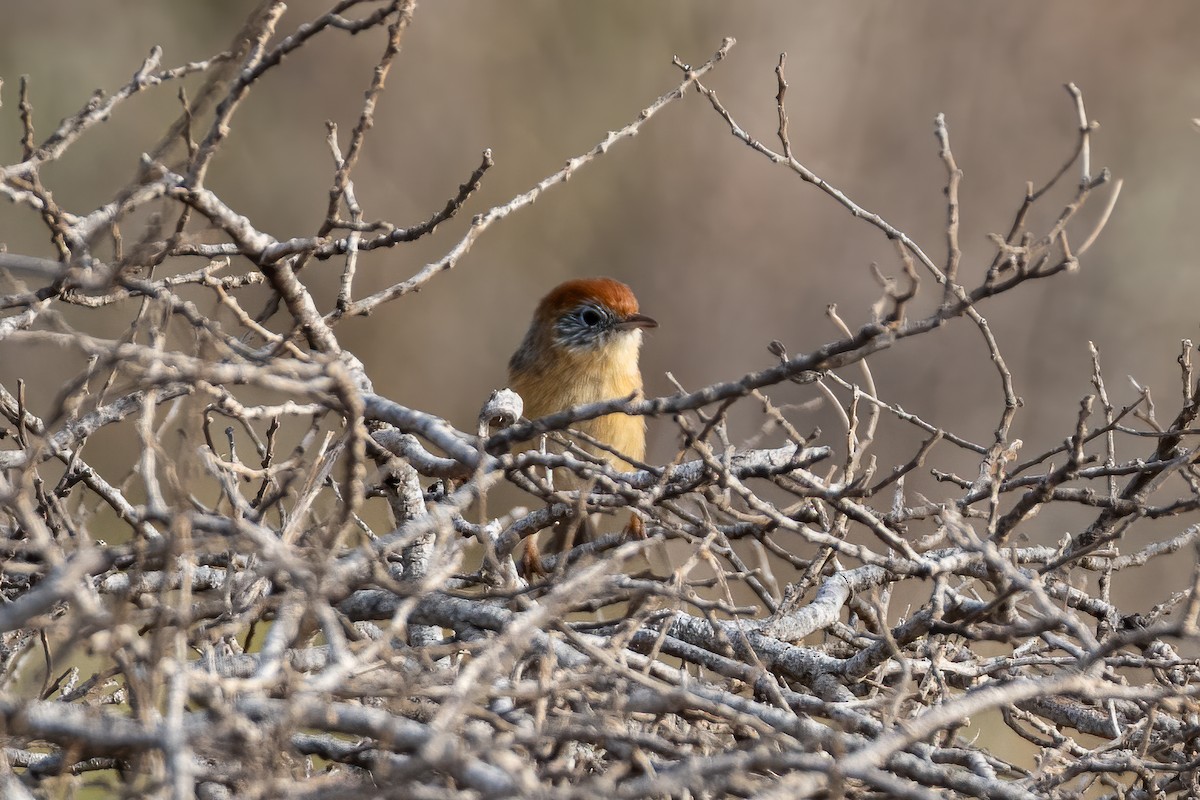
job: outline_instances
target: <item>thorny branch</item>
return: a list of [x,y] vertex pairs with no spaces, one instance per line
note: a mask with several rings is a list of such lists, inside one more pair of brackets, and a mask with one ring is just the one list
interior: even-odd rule
[[[1117,181],[1095,228],[1076,236],[1076,215],[1109,176],[1091,169],[1093,131],[1078,87],[1068,86],[1079,128],[1070,158],[1041,190],[1029,188],[990,265],[972,264],[960,245],[959,167],[943,115],[935,120],[936,152],[947,172],[945,262],[802,164],[788,135],[786,57],[776,67],[779,153],[749,134],[702,79],[731,53],[731,38],[696,69],[676,59],[683,78],[634,118],[524,193],[479,214],[443,256],[381,291],[355,297],[359,253],[431,237],[471,202],[493,162],[490,150],[442,209],[417,226],[368,221],[351,176],[414,14],[412,2],[345,0],[286,34],[283,3],[260,3],[227,53],[168,70],[157,47],[123,88],[94,98],[39,142],[30,86],[21,91],[22,155],[0,170],[0,193],[48,230],[60,258],[0,252],[8,278],[0,334],[11,343],[53,343],[84,356],[88,365],[46,408],[31,408],[24,382],[2,387],[0,630],[0,794],[51,797],[93,775],[145,796],[668,797],[1159,797],[1197,792],[1196,697],[1200,667],[1186,641],[1198,635],[1200,576],[1147,614],[1126,613],[1111,601],[1111,581],[1200,543],[1196,431],[1200,386],[1184,343],[1180,408],[1159,424],[1149,392],[1121,408],[1110,394],[1094,347],[1092,385],[1063,444],[1018,461],[1021,442],[1008,436],[1019,407],[1013,377],[981,309],[1042,279],[1077,268],[1115,208]],[[839,338],[797,355],[772,342],[777,364],[699,389],[656,398],[617,398],[542,418],[467,431],[376,393],[361,363],[337,340],[337,322],[407,296],[461,262],[485,232],[633,135],[695,87],[735,137],[897,243],[897,278],[874,266],[883,295],[857,330],[828,309]],[[317,233],[274,238],[203,183],[239,112],[290,53],[339,32],[384,37],[359,117],[345,144],[328,128],[332,170],[326,215]],[[994,437],[979,443],[892,403],[870,370],[874,353],[918,346],[922,336],[963,316],[976,328],[1000,377]],[[207,82],[131,183],[94,210],[59,208],[41,172],[132,97],[198,72]],[[671,463],[622,474],[580,450],[554,453],[512,447],[610,412],[671,419],[686,441]],[[521,576],[512,558],[523,539],[582,516],[631,509],[645,521],[646,541],[603,535],[547,560],[548,577]],[[770,390],[793,380],[840,409],[838,436],[802,435]],[[1049,506],[1073,508],[1088,520],[1057,546],[1027,545],[1022,535],[1030,518]],[[504,480],[529,490],[531,505],[470,522],[468,510]],[[1046,231],[1029,229],[1030,211],[1075,167],[1077,187]],[[122,248],[119,226],[152,203],[166,203],[176,224],[149,226],[135,248]],[[1031,743],[1031,754],[990,751],[970,727],[983,716]],[[305,281],[308,262],[344,258],[337,299],[315,296]],[[880,472],[874,445],[909,428],[921,437],[909,461]],[[739,402],[762,415],[754,446],[729,443],[724,414]],[[101,432],[136,441],[138,454],[119,470],[93,456]],[[86,324],[101,309],[129,310],[130,333],[108,339]],[[947,488],[937,499],[909,498],[904,479],[926,469]],[[251,290],[265,286],[286,322],[248,310]],[[576,472],[586,490],[556,491],[543,478],[549,468]],[[914,316],[923,271],[941,288],[930,312]],[[1155,521],[1167,534],[1127,553],[1130,531]],[[673,561],[666,573],[642,567],[645,553],[666,543]],[[391,526],[375,531],[363,508],[386,502]],[[183,291],[211,292],[215,311],[204,313]],[[199,255],[208,266],[164,268]]]

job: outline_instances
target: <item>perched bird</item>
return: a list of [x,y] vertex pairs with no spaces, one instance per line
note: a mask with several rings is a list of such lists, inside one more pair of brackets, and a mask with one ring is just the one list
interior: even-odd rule
[[[536,418],[582,404],[627,396],[641,390],[643,384],[638,362],[643,329],[657,327],[657,321],[640,313],[637,299],[626,284],[604,277],[570,280],[552,289],[538,304],[524,339],[509,361],[509,386],[523,398],[526,417]],[[574,424],[573,428],[614,450],[615,455],[581,440],[576,442],[580,448],[609,462],[617,471],[628,471],[645,456],[646,436],[645,419],[623,414],[612,414]],[[526,563],[538,564],[537,554],[527,546]],[[628,528],[640,533],[640,520],[635,515]],[[568,481],[572,489],[579,483]]]

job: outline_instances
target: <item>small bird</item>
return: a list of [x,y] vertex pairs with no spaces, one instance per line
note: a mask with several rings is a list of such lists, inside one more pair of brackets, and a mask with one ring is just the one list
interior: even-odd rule
[[[539,302],[526,335],[509,362],[509,386],[523,398],[526,417],[537,418],[581,404],[628,396],[642,390],[643,384],[638,362],[643,329],[658,327],[655,319],[640,313],[638,301],[628,286],[609,277],[570,280],[554,288]],[[616,455],[582,441],[576,443],[582,449],[609,462],[617,471],[628,471],[645,457],[646,431],[644,418],[620,414],[612,414],[576,423],[573,428],[614,450]],[[526,563],[539,564],[532,542],[526,548]],[[635,515],[628,529],[641,532],[640,520]]]

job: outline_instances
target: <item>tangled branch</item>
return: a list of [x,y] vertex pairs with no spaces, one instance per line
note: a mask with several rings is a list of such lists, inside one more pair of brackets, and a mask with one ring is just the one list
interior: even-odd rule
[[[1093,347],[1092,384],[1061,444],[1030,456],[1010,434],[1021,404],[985,308],[1035,291],[1035,282],[1078,269],[1112,213],[1121,184],[1091,167],[1093,127],[1078,88],[1067,86],[1078,127],[1070,158],[1042,189],[1028,188],[989,265],[966,260],[959,241],[961,180],[945,117],[935,119],[936,152],[946,171],[945,259],[804,166],[789,139],[785,58],[776,67],[779,150],[752,136],[704,80],[732,51],[729,38],[698,68],[675,59],[680,74],[632,120],[522,193],[479,214],[439,258],[379,291],[357,294],[358,254],[431,237],[472,203],[494,160],[489,150],[443,206],[418,225],[368,221],[355,193],[355,167],[414,11],[406,0],[348,0],[283,34],[283,3],[263,3],[226,54],[166,70],[155,48],[126,85],[89,103],[39,141],[28,86],[21,87],[22,155],[0,170],[0,193],[51,236],[58,258],[1,252],[0,338],[17,345],[55,344],[87,364],[44,408],[30,403],[24,380],[0,387],[5,447],[0,453],[0,731],[0,787],[6,797],[51,797],[91,777],[124,796],[203,797],[980,797],[1158,797],[1198,793],[1196,734],[1200,568],[1187,590],[1160,598],[1152,613],[1126,613],[1110,597],[1112,579],[1197,547],[1199,391],[1189,340],[1182,343],[1179,406],[1160,417],[1148,390],[1122,409],[1112,403]],[[897,247],[893,270],[872,265],[882,295],[857,330],[829,310],[838,338],[803,353],[772,342],[774,365],[668,397],[618,397],[529,421],[488,405],[473,432],[377,393],[364,366],[338,339],[339,322],[403,299],[462,263],[484,234],[639,133],[664,107],[691,97],[706,103],[736,141],[820,191]],[[329,126],[329,204],[318,230],[277,239],[204,183],[240,110],[295,50],[345,32],[385,40],[348,142]],[[886,349],[917,348],[944,325],[972,330],[997,372],[996,421],[990,440],[978,442],[899,407],[872,376],[871,359]],[[131,98],[201,72],[208,81],[129,183],[94,210],[61,208],[42,173]],[[682,443],[671,462],[623,473],[581,449],[512,449],[611,412],[652,417],[678,428]],[[606,534],[545,560],[546,576],[521,575],[512,553],[538,531],[621,510],[643,519],[647,539]],[[838,434],[803,434],[770,392],[796,382],[839,411]],[[1049,508],[1072,508],[1087,520],[1055,546],[1030,544],[1029,521]],[[880,467],[876,443],[915,430],[922,440],[907,462]],[[1070,175],[1074,186],[1046,230],[1030,228],[1030,212]],[[502,482],[527,490],[531,506],[473,515]],[[313,292],[305,270],[313,260],[341,263],[336,298]],[[734,407],[754,412],[762,424],[752,443],[732,441],[726,420]],[[977,738],[981,718],[1005,727],[1029,747],[1002,751]],[[922,470],[946,487],[939,497],[910,496],[904,482]],[[128,247],[119,229],[152,210],[155,221]],[[1080,231],[1079,210],[1107,191],[1099,222]],[[104,337],[100,313],[124,314],[127,335]],[[129,445],[124,459],[98,455],[100,433]],[[554,489],[549,470],[574,472],[584,489]],[[1166,534],[1131,550],[1130,531],[1151,526]],[[665,546],[670,568],[646,568],[646,556]],[[374,506],[387,505],[388,526],[372,524]]]

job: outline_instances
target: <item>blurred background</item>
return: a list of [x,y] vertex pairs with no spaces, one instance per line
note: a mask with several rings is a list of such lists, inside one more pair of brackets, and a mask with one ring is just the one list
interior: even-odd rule
[[[699,65],[730,35],[739,43],[707,80],[746,130],[776,148],[775,64],[786,50],[792,147],[799,161],[909,234],[937,261],[945,259],[945,172],[933,133],[934,116],[944,111],[961,169],[963,281],[976,282],[995,253],[986,234],[1007,232],[1029,180],[1041,186],[1075,147],[1075,112],[1062,84],[1076,82],[1099,129],[1092,140],[1093,173],[1106,166],[1126,182],[1112,220],[1077,272],[1028,285],[983,306],[1024,400],[1011,434],[1026,441],[1023,459],[1071,435],[1081,396],[1091,392],[1088,341],[1098,345],[1114,405],[1137,397],[1126,375],[1153,389],[1164,420],[1177,411],[1179,341],[1197,336],[1200,139],[1190,120],[1200,114],[1200,5],[1179,1],[1144,7],[1120,2],[976,3],[606,2],[440,0],[420,4],[392,71],[354,180],[366,217],[411,226],[443,206],[491,147],[497,164],[460,217],[420,243],[362,255],[357,282],[358,297],[400,281],[452,248],[472,217],[526,189],[602,139],[679,81],[671,56]],[[505,365],[539,296],[563,279],[605,273],[630,283],[660,327],[648,336],[643,362],[648,394],[672,393],[667,371],[689,390],[770,365],[767,343],[779,338],[794,355],[839,337],[824,311],[832,303],[852,328],[866,322],[880,291],[867,265],[900,274],[892,243],[816,189],[737,142],[700,95],[670,105],[637,135],[485,234],[458,267],[414,294],[336,328],[342,344],[363,359],[379,393],[471,429],[487,392],[505,383]],[[123,86],[154,44],[164,47],[164,67],[204,58],[225,49],[251,7],[250,3],[62,0],[52,4],[8,3],[0,14],[0,164],[19,161],[18,76],[28,75],[39,141],[99,89]],[[266,75],[239,110],[207,185],[278,239],[312,235],[321,224],[332,174],[324,121],[336,121],[346,142],[384,44],[381,30],[356,37],[330,30]],[[872,358],[881,396],[973,441],[988,442],[1003,407],[998,380],[976,328],[961,320]],[[112,198],[178,113],[175,85],[137,95],[42,174],[64,208],[83,213]],[[28,380],[31,409],[48,414],[64,381],[83,367],[75,355],[0,342],[0,381]],[[0,205],[0,240],[11,252],[52,256],[42,223],[28,209]],[[895,424],[876,447],[882,468],[908,460],[922,437]],[[303,274],[325,311],[331,308],[342,264],[333,260],[311,265]],[[662,419],[650,423],[650,459],[661,463],[674,457],[678,430]],[[1075,169],[1030,220],[1042,233],[1074,189]],[[324,0],[296,0],[278,27],[282,36],[327,9]],[[826,408],[790,414],[802,432],[821,427],[839,445],[837,420]],[[1048,513],[1029,526],[1030,538],[1053,543],[1076,522]],[[812,387],[790,385],[771,391],[777,403],[800,403],[818,396]],[[128,307],[114,311],[93,333],[119,336],[133,315]],[[973,462],[942,445],[929,465],[970,470]],[[957,490],[914,475],[910,487],[938,500]],[[734,439],[752,436],[762,418],[746,403]],[[1072,240],[1080,243],[1105,202],[1095,195]],[[1140,440],[1117,457],[1147,455],[1152,445]],[[936,298],[927,277],[918,313]]]

